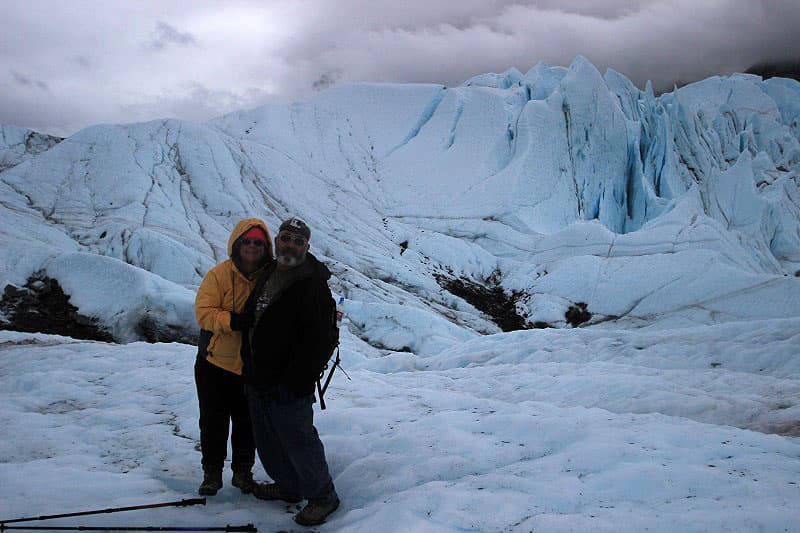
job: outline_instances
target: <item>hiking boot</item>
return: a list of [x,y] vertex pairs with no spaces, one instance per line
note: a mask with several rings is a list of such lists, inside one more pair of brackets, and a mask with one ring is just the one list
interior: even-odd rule
[[321,524],[325,522],[327,517],[339,507],[340,503],[338,496],[334,494],[331,500],[319,502],[309,502],[294,518],[295,522],[303,526],[312,526]]
[[243,494],[248,494],[252,492],[255,485],[253,478],[252,472],[248,471],[243,471],[239,472],[234,472],[232,478],[232,485],[240,489]]
[[301,501],[302,497],[290,495],[285,493],[274,483],[253,483],[252,492],[255,497],[262,500],[281,500],[290,503],[297,503]]
[[221,489],[223,485],[222,476],[222,471],[216,472],[205,472],[203,481],[198,490],[198,494],[206,496],[215,496],[219,489]]

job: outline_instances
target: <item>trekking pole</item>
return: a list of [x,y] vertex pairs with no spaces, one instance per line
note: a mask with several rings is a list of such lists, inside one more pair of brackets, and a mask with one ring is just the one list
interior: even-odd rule
[[325,382],[324,386],[322,386],[322,393],[326,392],[329,385],[332,379],[333,374],[337,367],[344,373],[348,380],[351,380],[350,376],[347,373],[342,366],[340,357],[339,353],[339,349],[337,346],[337,352],[335,360],[333,365],[329,373]]
[[321,410],[326,410],[326,405],[324,401],[324,395],[332,379],[334,373],[337,367],[344,373],[348,380],[352,380],[350,377],[341,365],[341,360],[339,354],[339,348],[337,345],[336,352],[336,356],[334,363],[329,372],[324,385],[322,385],[320,380],[317,381],[317,387],[320,403]]
[[0,531],[8,530],[49,531],[165,531],[182,532],[199,531],[248,532],[253,532],[257,533],[257,528],[252,524],[241,526],[197,527],[173,527],[167,526],[163,527],[155,526],[51,526],[6,526],[0,522]]
[[99,510],[87,511],[31,517],[0,521],[0,530],[9,529],[6,524],[31,521],[38,521],[59,518],[63,518],[108,513],[112,513],[135,510],[147,509],[163,507],[182,507],[201,504],[206,505],[206,498],[193,498],[176,501],[125,507],[108,508]]

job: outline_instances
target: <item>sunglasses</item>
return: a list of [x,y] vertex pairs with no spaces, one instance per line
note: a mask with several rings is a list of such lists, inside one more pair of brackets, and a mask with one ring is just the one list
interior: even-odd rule
[[294,237],[288,234],[283,234],[279,236],[280,242],[286,243],[293,242],[297,246],[301,246],[305,245],[306,241],[304,238],[295,236]]
[[241,244],[245,246],[250,245],[252,245],[258,247],[263,247],[265,246],[265,242],[259,239],[254,239],[244,238],[240,240]]

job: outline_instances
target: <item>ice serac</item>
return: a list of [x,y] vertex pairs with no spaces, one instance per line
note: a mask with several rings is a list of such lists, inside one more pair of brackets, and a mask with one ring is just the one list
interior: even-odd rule
[[570,164],[568,171],[574,181],[575,189],[578,200],[578,216],[584,220],[598,220],[614,232],[621,233],[625,226],[627,197],[626,182],[628,163],[628,148],[627,125],[623,114],[596,68],[586,58],[578,57],[573,63],[560,85]]
[[[57,278],[79,306],[121,339],[136,339],[144,324],[160,321],[170,330],[194,332],[190,296],[210,267],[225,258],[228,233],[240,218],[259,216],[273,229],[290,214],[305,218],[313,229],[312,250],[332,267],[334,291],[349,301],[354,333],[380,349],[430,354],[474,335],[499,331],[498,321],[477,298],[488,295],[525,325],[568,326],[565,314],[580,303],[588,310],[591,324],[705,323],[800,315],[800,188],[800,83],[745,75],[711,78],[656,97],[650,85],[640,90],[619,72],[600,73],[587,59],[578,56],[568,68],[538,64],[525,74],[515,70],[478,76],[458,87],[424,84],[359,84],[332,88],[309,101],[240,111],[200,124],[174,120],[90,127],[60,142],[4,126],[0,157],[5,167],[0,174],[0,245],[0,281],[20,286],[37,271]],[[97,277],[104,283],[89,284],[85,272],[115,272],[123,286],[146,304],[112,304],[115,276]]]

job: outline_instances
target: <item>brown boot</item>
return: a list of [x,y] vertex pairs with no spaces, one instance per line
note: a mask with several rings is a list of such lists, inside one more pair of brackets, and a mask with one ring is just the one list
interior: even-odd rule
[[330,500],[322,502],[309,502],[294,518],[295,522],[303,526],[312,526],[321,524],[325,522],[327,517],[339,507],[340,503],[338,496],[335,493]]
[[213,472],[205,472],[203,481],[198,490],[198,494],[206,496],[213,496],[222,488],[223,484],[221,471],[217,471]]
[[252,492],[255,485],[253,478],[252,472],[248,471],[243,471],[239,472],[234,472],[232,478],[232,485],[240,489],[243,494],[248,494]]

